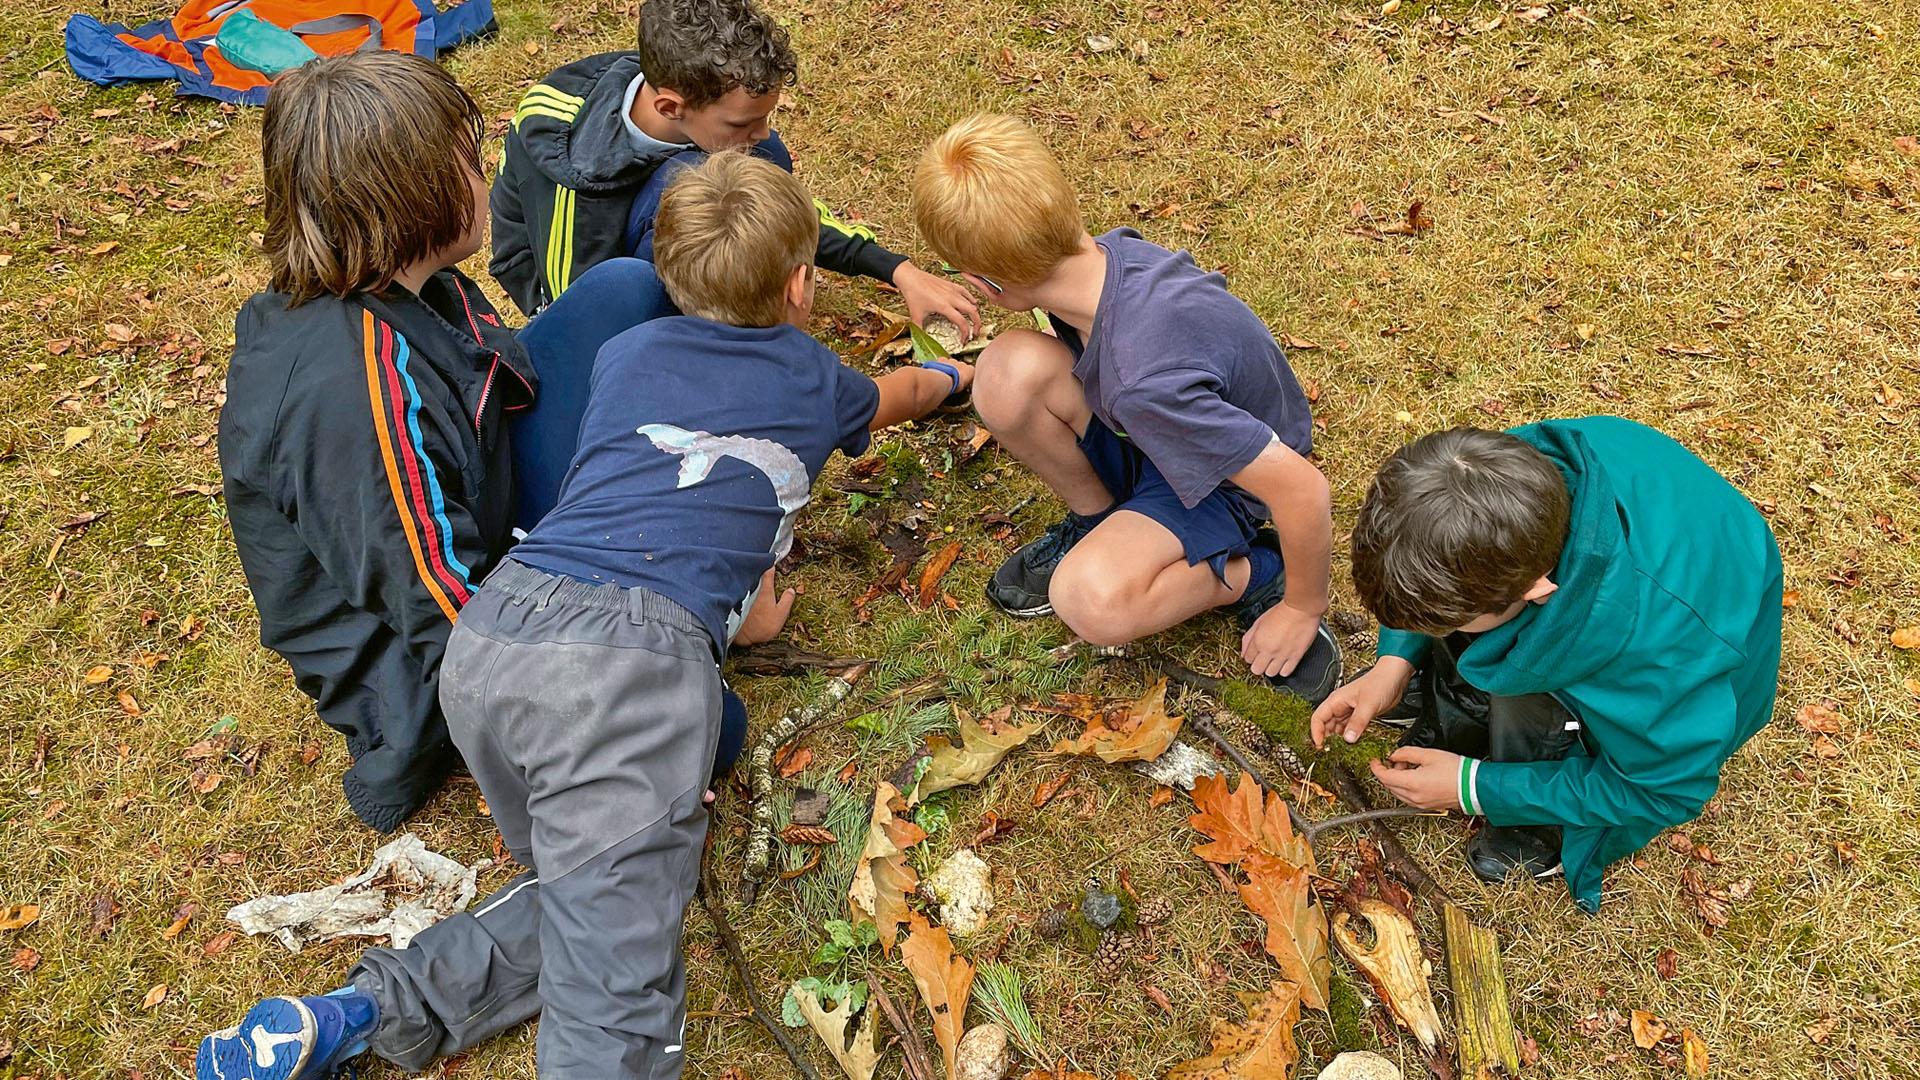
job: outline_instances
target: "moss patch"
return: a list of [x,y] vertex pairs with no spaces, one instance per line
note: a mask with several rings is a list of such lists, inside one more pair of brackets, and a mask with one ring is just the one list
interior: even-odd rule
[[1318,761],[1342,764],[1363,775],[1368,763],[1383,752],[1382,740],[1366,739],[1354,744],[1331,739],[1324,750],[1315,750],[1310,735],[1311,706],[1301,698],[1244,681],[1227,680],[1222,682],[1218,696],[1229,709],[1251,722],[1269,737],[1291,748],[1310,764]]

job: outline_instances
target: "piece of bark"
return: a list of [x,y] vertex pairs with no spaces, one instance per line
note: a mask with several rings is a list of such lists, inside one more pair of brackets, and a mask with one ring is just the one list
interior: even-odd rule
[[1411,921],[1395,907],[1380,901],[1364,900],[1357,905],[1359,914],[1373,930],[1374,944],[1370,949],[1362,945],[1350,926],[1352,915],[1344,911],[1336,913],[1331,925],[1332,936],[1348,959],[1360,968],[1396,1018],[1430,1053],[1439,1047],[1444,1031],[1427,982],[1430,969]]
[[1501,1075],[1519,1075],[1518,1037],[1512,1022],[1497,938],[1492,930],[1474,925],[1461,908],[1449,903],[1442,910],[1449,983],[1452,989],[1457,1059],[1462,1080],[1480,1080]]
[[800,648],[779,640],[731,649],[728,658],[731,671],[736,674],[756,676],[791,676],[816,670],[841,671],[864,662],[861,658],[832,655],[814,650]]

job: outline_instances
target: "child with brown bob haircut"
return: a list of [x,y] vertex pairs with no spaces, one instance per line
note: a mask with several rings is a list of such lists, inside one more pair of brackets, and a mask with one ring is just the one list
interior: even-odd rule
[[1093,238],[1083,226],[1074,190],[1037,134],[1011,116],[979,115],[957,123],[924,151],[914,183],[914,211],[923,237],[990,301],[1012,310],[1044,309],[1054,333],[1014,330],[995,339],[981,355],[974,403],[997,438],[1064,501],[1068,515],[1006,561],[988,585],[989,600],[1016,618],[1056,614],[1081,638],[1103,646],[1133,641],[1218,607],[1232,611],[1242,628],[1241,653],[1254,672],[1314,702],[1324,698],[1341,676],[1338,647],[1321,619],[1328,605],[1331,528],[1327,482],[1312,463],[1310,406],[1262,319],[1229,292],[1222,277],[1124,227]]
[[1707,464],[1662,433],[1617,417],[1539,422],[1504,433],[1462,427],[1423,437],[1392,455],[1372,483],[1352,536],[1353,577],[1363,602],[1383,622],[1377,666],[1329,696],[1311,718],[1316,745],[1332,734],[1354,742],[1374,719],[1411,719],[1414,725],[1376,777],[1410,805],[1484,816],[1487,822],[1466,848],[1470,867],[1482,879],[1560,874],[1581,909],[1598,909],[1604,867],[1699,814],[1716,790],[1722,765],[1771,718],[1781,653],[1782,567],[1773,535],[1758,509]]
[[436,702],[436,678],[451,624],[473,589],[511,545],[512,487],[507,418],[533,401],[535,380],[529,358],[472,281],[454,266],[482,247],[486,217],[480,110],[442,68],[416,57],[381,51],[313,61],[277,81],[266,108],[262,138],[269,285],[238,313],[218,445],[231,526],[260,618],[262,642],[287,660],[324,721],[344,735],[354,762],[342,780],[347,801],[363,821],[381,831],[394,829],[424,803],[458,761]]
[[875,379],[849,368],[803,330],[813,303],[817,220],[806,189],[772,163],[727,151],[684,173],[664,194],[656,244],[659,273],[681,315],[650,320],[612,339],[599,353],[574,463],[557,503],[474,594],[451,633],[439,688],[449,727],[515,860],[529,869],[477,908],[430,927],[403,950],[370,949],[351,972],[349,986],[324,997],[268,998],[202,1048],[201,1078],[318,1078],[364,1048],[414,1071],[539,1014],[539,1076],[673,1080],[684,1068],[685,968],[680,946],[684,910],[695,887],[709,819],[702,798],[721,725],[720,657],[758,600],[831,453],[863,454],[872,429],[925,415],[972,380],[969,366],[903,369]]

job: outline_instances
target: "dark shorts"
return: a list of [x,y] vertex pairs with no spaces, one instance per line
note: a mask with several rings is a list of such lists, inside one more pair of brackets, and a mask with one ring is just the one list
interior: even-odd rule
[[1154,464],[1132,441],[1112,431],[1096,417],[1090,417],[1086,432],[1079,438],[1079,447],[1117,502],[1116,508],[1144,515],[1170,531],[1181,543],[1188,565],[1208,564],[1222,579],[1228,559],[1245,555],[1264,520],[1259,503],[1239,490],[1224,486],[1217,488],[1189,510]]

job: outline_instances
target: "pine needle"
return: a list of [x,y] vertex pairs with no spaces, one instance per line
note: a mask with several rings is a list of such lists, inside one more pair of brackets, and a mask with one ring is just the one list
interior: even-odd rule
[[1041,1032],[1024,999],[1020,974],[1012,965],[998,962],[984,962],[978,966],[973,989],[975,999],[995,1022],[1005,1028],[1028,1062],[1041,1063],[1050,1060]]

